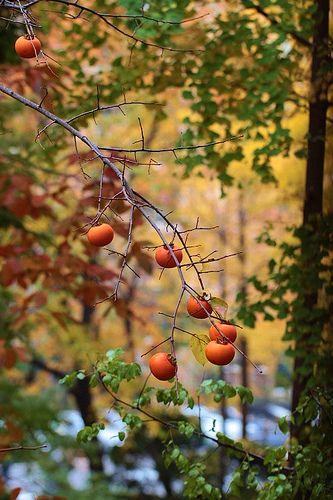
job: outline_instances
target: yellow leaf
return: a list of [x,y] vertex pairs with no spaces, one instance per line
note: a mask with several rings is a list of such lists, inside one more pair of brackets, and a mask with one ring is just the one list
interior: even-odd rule
[[226,319],[228,310],[228,304],[224,299],[217,297],[212,297],[210,301],[210,303],[213,308],[222,319]]
[[199,334],[195,336],[191,336],[190,342],[190,346],[192,350],[194,356],[198,362],[202,365],[204,365],[206,361],[206,358],[204,350],[205,350],[205,346],[209,343],[210,339],[209,338],[206,334]]

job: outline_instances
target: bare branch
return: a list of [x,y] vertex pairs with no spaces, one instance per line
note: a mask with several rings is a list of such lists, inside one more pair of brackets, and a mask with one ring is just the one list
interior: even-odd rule
[[32,451],[42,449],[47,447],[47,444],[41,444],[43,445],[31,446],[26,446],[22,445],[13,447],[4,448],[0,448],[0,452],[4,453],[6,452],[19,451],[23,450],[28,451]]
[[[86,116],[93,115],[99,111],[108,111],[113,109],[117,109],[122,110],[122,107],[127,106],[139,105],[150,106],[163,106],[163,104],[158,102],[130,101],[129,102],[125,101],[117,104],[102,106],[100,106],[99,100],[100,96],[98,90],[97,97],[97,106],[90,110],[85,111],[74,116],[66,121],[69,124],[81,118]],[[47,124],[38,132],[38,136],[45,132],[48,128],[56,123],[55,121],[52,121]]]
[[100,147],[101,150],[120,152],[131,153],[140,153],[138,152],[147,153],[161,153],[181,151],[192,150],[211,147],[228,142],[231,142],[242,138],[245,136],[242,134],[236,136],[232,136],[223,140],[207,143],[197,145],[181,146],[167,148],[151,149],[147,148],[133,149],[127,149],[115,147]]
[[[112,15],[106,15],[86,6],[79,4],[78,1],[73,2],[66,0],[47,0],[47,4],[52,2],[72,7],[80,11],[76,17],[80,17],[82,12],[86,12],[97,17],[116,32],[134,42],[134,46],[139,43],[145,46],[159,49],[165,51],[187,53],[191,53],[204,52],[200,49],[170,47],[161,45],[153,42],[147,41],[125,31],[113,23],[109,20]],[[26,3],[23,6],[24,11],[43,1],[44,0],[33,0]],[[16,10],[18,9],[18,5],[9,1],[5,1],[4,6],[11,9]]]
[[[158,423],[167,428],[178,430],[178,426],[172,422],[166,421],[142,408],[143,407],[136,406],[120,398],[110,390],[108,386],[104,383],[101,374],[97,371],[100,382],[104,389],[111,397],[113,401],[133,410],[137,411],[142,414],[146,416],[150,420]],[[199,437],[204,438],[216,443],[217,445],[230,450],[234,452],[238,453],[244,456],[253,458],[257,463],[264,464],[265,457],[239,447],[230,443],[221,443],[218,439],[208,435],[197,429],[195,429],[193,433]],[[285,467],[281,469],[288,473],[292,473],[294,469],[289,467]]]

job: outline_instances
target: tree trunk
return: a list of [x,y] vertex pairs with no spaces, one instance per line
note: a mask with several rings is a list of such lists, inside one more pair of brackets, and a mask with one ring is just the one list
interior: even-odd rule
[[[246,263],[246,240],[245,236],[246,220],[246,213],[244,207],[244,194],[243,189],[241,186],[239,190],[238,207],[239,240],[239,248],[242,253],[239,254],[240,268],[240,289],[243,299],[243,305],[246,305],[247,288],[245,267]],[[246,440],[247,436],[248,404],[245,402],[241,404],[242,422],[242,438]],[[243,355],[241,362],[241,382],[244,387],[248,387],[248,366],[247,359]],[[245,340],[244,336],[241,340],[240,348],[247,357],[247,351],[248,351],[246,338]]]
[[[92,396],[88,378],[84,378],[83,380],[77,380],[75,385],[70,392],[74,396],[76,403],[78,409],[84,422],[85,426],[90,426],[97,421],[97,417],[94,408],[92,404]],[[101,446],[96,437],[94,439],[96,450],[88,454],[87,455],[89,462],[91,471],[103,473],[103,469],[102,456],[103,454]]]
[[[90,426],[97,421],[97,416],[93,404],[93,399],[90,386],[89,385],[89,380],[87,377],[82,380],[77,379],[76,383],[70,392],[74,396],[77,407],[86,426]],[[88,458],[90,465],[90,469],[95,472],[103,472],[102,454],[103,455],[101,446],[97,438],[94,438],[96,449],[95,453],[89,453]],[[84,303],[82,313],[82,324],[90,324],[94,309]]]
[[[308,152],[307,157],[305,195],[303,213],[303,225],[312,224],[315,232],[315,218],[323,214],[323,187],[325,152],[326,124],[326,117],[328,105],[327,92],[328,84],[327,69],[329,58],[328,42],[329,30],[329,0],[317,0],[316,20],[314,25],[311,72],[311,89],[309,107]],[[296,356],[294,363],[294,377],[292,397],[292,413],[294,414],[302,395],[306,390],[307,384],[311,376],[308,371],[304,376],[299,372],[304,362],[303,356]],[[307,348],[308,332],[299,331],[295,347],[297,353]],[[316,305],[318,298],[317,294],[312,294],[302,298],[309,311]],[[294,424],[291,428],[291,437],[295,438],[302,442],[301,429]]]
[[[221,446],[219,454],[219,485],[222,490],[224,485],[227,468],[227,458],[224,450]],[[226,432],[227,405],[227,401],[224,396],[221,401],[219,410],[222,418],[222,433],[225,434]],[[226,267],[223,273],[221,273],[221,294],[224,299],[227,300],[227,272]],[[219,233],[220,240],[224,248],[225,248],[227,242],[226,231],[222,229]],[[223,366],[221,366],[219,370],[219,375],[221,380],[223,380],[225,375]]]

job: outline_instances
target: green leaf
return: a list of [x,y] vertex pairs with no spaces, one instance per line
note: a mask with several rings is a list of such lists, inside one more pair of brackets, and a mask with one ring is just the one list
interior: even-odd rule
[[126,436],[125,432],[118,432],[118,437],[120,441],[124,441],[124,440]]
[[181,422],[178,422],[178,429],[180,433],[186,436],[186,438],[190,439],[192,436],[195,430],[195,427],[191,424],[187,422],[183,421],[179,421]]
[[95,373],[91,375],[89,383],[89,386],[93,388],[97,386],[99,381],[97,376]]
[[74,371],[69,374],[65,375],[64,377],[59,380],[59,384],[64,385],[67,387],[72,387],[75,383],[77,378],[78,379],[83,379],[86,377],[85,376],[84,372],[80,371]]
[[209,343],[210,340],[207,334],[199,334],[195,336],[191,336],[190,342],[190,346],[192,350],[194,356],[198,362],[202,365],[204,365],[206,361],[206,358],[204,350],[205,350],[205,346]]
[[253,402],[253,395],[251,391],[247,388],[243,386],[238,386],[237,385],[236,390],[242,402],[246,402],[250,404]]
[[224,434],[220,432],[217,432],[216,436],[219,442],[219,443],[227,445],[233,445],[235,444],[233,439],[230,438]]
[[283,432],[283,434],[287,434],[287,433],[289,430],[289,425],[287,419],[287,417],[280,417],[278,421],[278,425],[281,432]]
[[100,431],[101,430],[105,428],[105,425],[102,423],[93,423],[92,426],[87,426],[80,430],[77,435],[77,441],[85,443],[88,442],[97,437],[97,436]]

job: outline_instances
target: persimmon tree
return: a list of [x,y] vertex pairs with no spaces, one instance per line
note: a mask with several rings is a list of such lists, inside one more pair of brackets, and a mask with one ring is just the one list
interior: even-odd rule
[[[50,41],[61,37],[56,28],[48,25],[54,18],[64,17],[67,56],[60,48],[57,57],[53,58],[52,46],[41,37],[41,52],[36,51],[37,67],[7,72],[6,84],[0,83],[0,91],[21,106],[26,106],[45,121],[36,124],[36,140],[44,149],[42,166],[34,164],[34,148],[27,143],[27,155],[19,153],[17,164],[30,163],[32,172],[40,167],[44,177],[37,191],[26,172],[9,177],[6,172],[1,180],[4,214],[19,244],[9,242],[2,247],[2,285],[23,288],[22,301],[5,312],[4,362],[10,369],[18,358],[50,373],[61,381],[76,398],[86,425],[77,438],[82,442],[94,441],[103,427],[92,410],[91,394],[95,387],[103,390],[119,413],[129,432],[141,432],[146,419],[155,421],[169,433],[164,435],[164,460],[167,467],[174,463],[184,478],[184,495],[193,498],[221,498],[221,490],[205,481],[205,466],[200,459],[192,461],[185,455],[172,437],[175,430],[190,440],[193,436],[209,439],[242,461],[240,468],[234,476],[231,491],[236,494],[243,489],[259,490],[258,464],[273,475],[273,487],[268,482],[259,493],[260,498],[285,498],[302,489],[297,483],[297,448],[288,464],[285,448],[260,454],[241,443],[236,443],[219,432],[215,438],[204,435],[200,429],[183,419],[176,422],[154,413],[148,406],[154,401],[167,406],[193,405],[194,401],[177,376],[177,337],[187,336],[199,362],[205,362],[204,350],[210,349],[207,358],[220,365],[232,359],[232,353],[217,355],[216,348],[241,351],[222,327],[227,323],[225,301],[205,289],[205,274],[221,271],[218,264],[230,255],[218,255],[213,248],[201,256],[190,244],[191,233],[215,229],[201,226],[199,222],[184,229],[172,217],[132,186],[132,170],[157,168],[163,154],[172,153],[188,174],[197,166],[206,163],[214,168],[224,185],[232,182],[226,168],[230,162],[242,160],[244,128],[258,140],[269,141],[255,149],[252,166],[265,182],[273,180],[269,160],[278,153],[288,154],[292,138],[282,124],[282,111],[286,88],[271,83],[280,73],[273,68],[260,70],[254,79],[248,67],[253,58],[258,66],[276,54],[286,76],[295,62],[284,56],[281,46],[285,40],[294,40],[308,49],[312,46],[310,26],[304,33],[283,22],[284,14],[272,15],[264,10],[265,6],[244,2],[245,14],[232,9],[227,19],[217,17],[212,29],[196,12],[186,11],[189,1],[170,8],[167,4],[138,7],[129,2],[107,5],[100,1],[88,7],[78,2],[54,0],[56,12],[49,14],[50,21],[42,19],[43,0],[27,2],[5,2],[0,4],[13,31],[20,24],[26,31],[28,44],[41,24],[49,29]],[[141,376],[141,368],[137,363],[124,361],[118,349],[94,359],[89,369],[71,365],[69,374],[52,367],[38,356],[38,350],[33,347],[28,354],[21,352],[13,335],[28,339],[29,326],[26,321],[30,308],[42,308],[51,293],[57,293],[60,301],[62,287],[84,303],[84,318],[89,321],[93,307],[104,301],[124,315],[124,298],[121,291],[130,275],[138,276],[141,270],[148,271],[156,264],[162,265],[162,273],[177,272],[179,279],[179,293],[172,314],[162,311],[170,320],[170,335],[158,345],[154,345],[145,355],[151,355],[164,343],[175,382],[164,390],[144,383],[133,401],[120,395],[120,388]],[[192,110],[197,114],[186,119],[187,129],[179,145],[151,147],[141,118],[137,121],[138,146],[99,144],[79,125],[105,112],[143,106],[154,113],[158,120],[163,118],[163,108],[157,100],[128,99],[127,92],[142,87],[157,95],[171,86],[184,87],[184,99],[193,100]],[[118,264],[108,270],[95,262],[95,251],[84,234],[101,227],[100,223],[111,225],[115,235],[107,254]],[[21,222],[26,215],[37,220],[46,215],[52,222],[55,232],[62,240],[51,257],[42,251],[48,243],[42,233],[36,235]],[[233,387],[220,380],[205,380],[197,391],[213,395],[216,401],[237,395],[249,403],[253,397],[245,387]],[[129,50],[112,61],[113,84],[105,83],[105,56],[93,51],[100,46],[109,47],[110,33],[117,33],[122,44],[129,42]],[[144,246],[134,241],[134,229],[145,222],[158,235],[159,243],[147,249],[156,253],[156,262]],[[207,318],[207,336],[181,328],[179,321],[185,299],[189,314],[198,320]],[[71,215],[63,220],[53,205],[62,203],[64,191],[76,193],[71,205]],[[65,328],[67,321],[76,322],[67,303],[68,315],[64,317],[62,309],[50,313]],[[226,44],[226,50],[220,53],[220,45],[233,30],[237,28],[238,44]],[[237,67],[238,80],[231,87],[242,95],[239,99],[228,91],[233,68]],[[95,165],[99,172],[96,179],[88,179],[85,165]],[[242,39],[248,49],[246,65],[235,62],[243,50]],[[219,331],[220,339],[209,342],[209,327]],[[308,19],[313,10],[310,5],[300,11],[300,18]],[[61,151],[67,152],[62,171],[56,166]],[[40,92],[40,100],[25,96],[29,88]],[[53,167],[63,181],[52,186]],[[213,124],[225,127],[225,138],[214,130]],[[125,242],[122,249],[112,246],[120,236]],[[250,310],[241,310],[240,317],[247,322]],[[266,135],[263,129],[271,122],[276,127]],[[295,61],[301,60],[302,52],[296,49]],[[231,122],[235,115],[239,121],[234,129]],[[186,278],[189,270],[193,273],[193,281]],[[219,109],[221,97],[228,102]],[[264,88],[269,97],[262,103]],[[100,460],[94,470],[101,471],[102,465]],[[52,59],[62,63],[59,70]],[[77,241],[81,245],[79,252],[74,247]],[[291,3],[280,7],[291,10]],[[88,68],[97,66],[95,75]],[[97,460],[91,457],[92,470]],[[119,439],[125,440],[125,433],[120,433]],[[290,101],[297,100],[292,91]],[[11,158],[4,153],[6,164]],[[70,55],[75,49],[76,61]],[[4,120],[3,131],[8,134]]]

